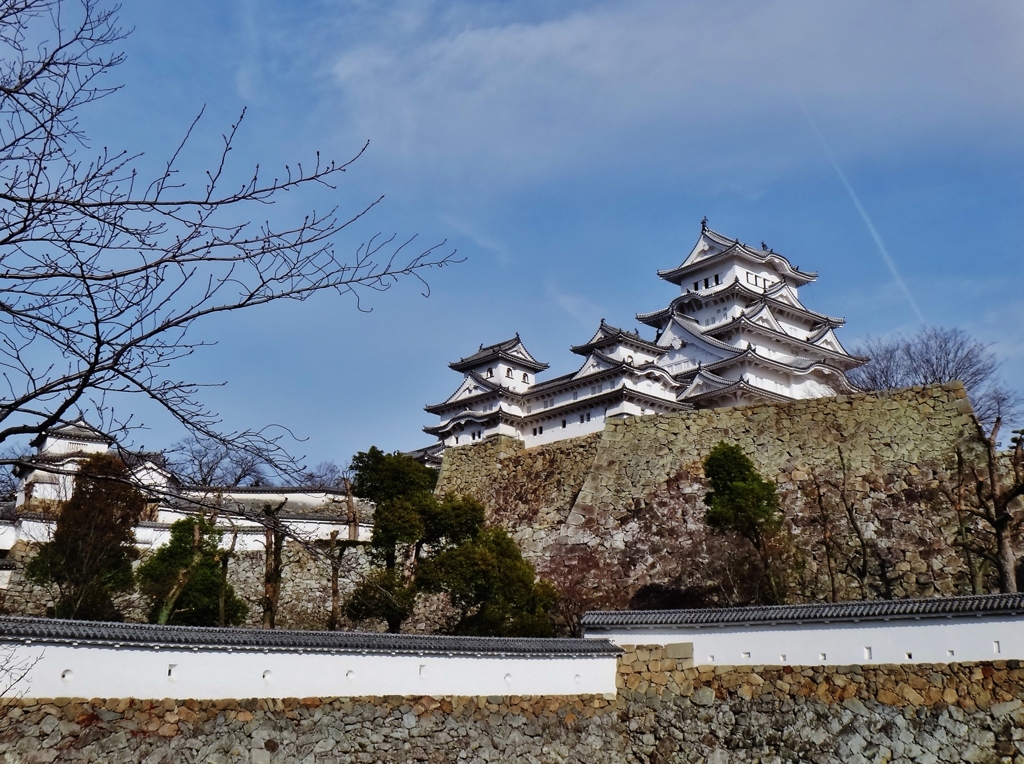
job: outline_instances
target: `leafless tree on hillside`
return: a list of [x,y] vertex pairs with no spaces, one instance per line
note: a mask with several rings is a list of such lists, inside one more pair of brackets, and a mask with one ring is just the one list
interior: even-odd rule
[[1020,396],[1003,383],[999,376],[1000,364],[988,345],[977,340],[959,328],[925,327],[914,334],[891,339],[869,338],[853,352],[857,355],[867,356],[871,359],[867,364],[849,372],[850,381],[865,390],[881,390],[949,382],[955,380],[963,382],[972,403],[976,417],[986,429],[991,429],[997,418],[1012,419],[1020,411]]

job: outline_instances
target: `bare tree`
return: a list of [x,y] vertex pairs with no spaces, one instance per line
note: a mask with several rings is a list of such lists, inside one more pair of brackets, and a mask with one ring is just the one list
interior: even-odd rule
[[976,417],[987,428],[991,428],[999,416],[1005,421],[1019,413],[1020,397],[1002,382],[999,376],[1000,364],[988,345],[977,340],[959,328],[925,327],[914,334],[891,339],[869,338],[855,350],[855,354],[871,357],[868,363],[848,373],[851,381],[862,389],[877,390],[943,383],[959,379],[968,392]]
[[[984,451],[983,464],[979,465],[965,454],[962,448],[957,449],[956,477],[953,481],[940,481],[940,488],[960,517],[960,540],[966,549],[992,564],[998,572],[1000,592],[1009,593],[1018,592],[1017,571],[1017,551],[1015,547],[1024,518],[1021,505],[1024,494],[1024,431],[1016,431],[1010,454],[1001,454],[996,444],[1002,421],[998,418],[987,436],[979,424],[978,435]],[[987,533],[979,534],[970,532],[970,527],[962,520],[963,514],[979,520]],[[972,566],[972,584],[976,591],[980,588],[977,574]],[[986,543],[986,536],[991,536],[991,543]]]
[[267,480],[270,467],[265,457],[250,450],[237,450],[219,439],[209,438],[198,438],[193,436],[184,439],[172,447],[169,452],[168,465],[177,478],[185,485],[191,487],[235,487],[261,484]]
[[104,8],[99,0],[9,0],[0,4],[0,366],[3,372],[0,400],[0,443],[40,433],[85,414],[100,430],[120,440],[135,426],[130,416],[116,415],[111,406],[124,395],[141,395],[154,401],[196,439],[225,443],[286,469],[294,467],[278,436],[267,430],[222,431],[217,415],[200,401],[200,384],[174,375],[174,363],[204,345],[196,326],[208,317],[285,300],[304,300],[321,291],[353,296],[359,309],[365,293],[389,289],[401,276],[420,280],[425,270],[454,262],[452,254],[437,254],[437,246],[414,253],[410,241],[377,235],[343,258],[335,249],[337,236],[381,202],[377,199],[349,213],[313,209],[291,221],[250,220],[285,194],[332,190],[355,158],[338,164],[315,155],[309,163],[284,167],[278,176],[266,176],[259,166],[238,173],[230,160],[241,118],[224,133],[219,154],[199,178],[187,178],[180,169],[203,114],[190,123],[180,144],[153,177],[144,178],[139,153],[92,148],[82,123],[90,106],[115,93],[119,86],[107,78],[125,60],[118,48],[126,33],[118,26],[118,6]]

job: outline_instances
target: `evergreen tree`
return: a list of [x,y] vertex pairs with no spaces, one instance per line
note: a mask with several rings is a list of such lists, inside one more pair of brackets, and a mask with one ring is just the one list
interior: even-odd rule
[[461,616],[450,628],[454,634],[550,636],[552,628],[550,612],[556,598],[551,584],[535,581],[535,571],[503,530],[484,528],[484,506],[472,498],[449,495],[440,500],[431,493],[437,473],[400,454],[386,454],[375,447],[352,458],[356,494],[376,502],[373,534],[368,553],[376,569],[359,585],[346,603],[346,614],[353,620],[381,619],[387,622],[389,631],[396,633],[411,614],[419,592],[446,592]]
[[482,529],[477,535],[447,549],[423,563],[417,584],[426,591],[447,593],[453,605],[459,610],[460,618],[447,628],[450,633],[460,635],[516,637],[550,637],[553,633],[552,610],[557,599],[554,587],[547,581],[537,581],[533,565],[523,559],[520,550],[502,527]]
[[248,612],[248,606],[236,596],[233,588],[226,580],[221,560],[226,551],[220,549],[223,532],[207,519],[199,517],[188,517],[177,521],[171,525],[169,542],[159,548],[138,570],[139,589],[150,601],[149,620],[153,623],[199,626],[226,626],[242,624]]
[[420,493],[433,491],[438,477],[437,471],[429,468],[410,457],[397,452],[388,454],[372,445],[367,452],[360,452],[351,458],[350,467],[353,473],[353,489],[356,496],[379,505],[385,502],[401,498],[410,499]]
[[708,508],[704,517],[708,526],[717,532],[735,532],[750,542],[759,556],[768,587],[767,599],[778,604],[784,598],[781,572],[775,569],[775,553],[783,523],[775,484],[762,478],[751,461],[739,446],[720,442],[710,452],[704,462],[704,470],[711,487],[704,500]]
[[112,596],[132,590],[133,584],[132,563],[139,557],[135,545],[134,530],[146,508],[147,498],[129,483],[130,473],[123,461],[112,454],[92,455],[81,463],[70,498],[61,509],[56,522],[52,540],[41,545],[37,556],[31,560],[26,569],[27,578],[37,583],[55,586],[59,594],[53,613],[59,618],[82,620],[124,620]]

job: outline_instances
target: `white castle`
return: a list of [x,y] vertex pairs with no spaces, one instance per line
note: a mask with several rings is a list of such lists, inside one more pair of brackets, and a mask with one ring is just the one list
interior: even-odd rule
[[532,356],[518,336],[486,347],[449,365],[465,378],[448,400],[424,408],[441,419],[437,425],[423,428],[447,448],[500,434],[517,438],[532,446],[599,431],[607,418],[665,413],[699,407],[727,407],[762,402],[812,398],[855,392],[845,373],[868,360],[848,354],[834,333],[846,321],[807,309],[800,301],[797,290],[818,278],[816,273],[803,271],[763,244],[760,251],[709,229],[704,220],[695,246],[678,267],[658,271],[659,277],[680,287],[681,294],[662,310],[637,315],[638,321],[656,330],[651,340],[602,322],[589,342],[570,349],[586,359],[576,372],[541,382],[536,376],[549,367]]

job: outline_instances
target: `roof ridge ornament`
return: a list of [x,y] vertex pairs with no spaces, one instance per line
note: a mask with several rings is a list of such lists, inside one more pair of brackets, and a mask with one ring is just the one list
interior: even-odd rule
[[701,228],[702,234],[708,230],[708,219],[706,215],[701,219]]

